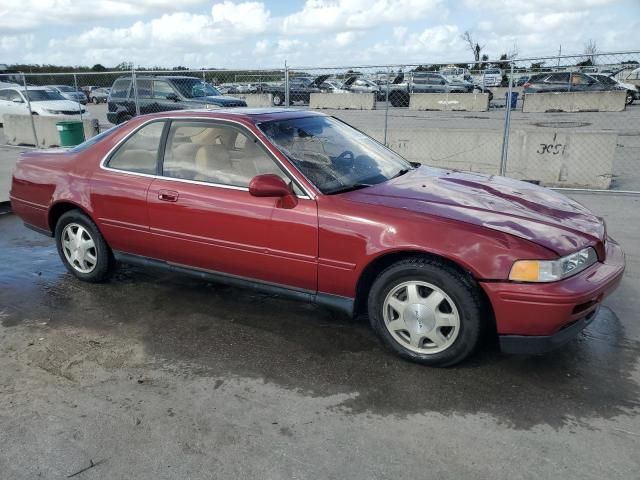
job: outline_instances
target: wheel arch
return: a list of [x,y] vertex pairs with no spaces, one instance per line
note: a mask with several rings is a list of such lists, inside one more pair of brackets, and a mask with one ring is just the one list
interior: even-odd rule
[[452,259],[432,252],[414,249],[406,249],[395,251],[387,252],[380,255],[371,260],[362,271],[357,281],[354,308],[354,315],[357,316],[367,312],[367,301],[370,290],[375,280],[382,271],[396,262],[410,258],[420,257],[436,260],[458,272],[470,281],[476,284],[479,293],[488,307],[492,323],[495,325],[495,318],[491,303],[484,290],[478,283],[474,272]]
[[55,234],[55,229],[58,221],[63,214],[69,211],[74,210],[78,210],[87,216],[93,221],[93,219],[91,215],[87,209],[81,205],[69,200],[60,200],[52,205],[49,210],[48,215],[48,224],[53,237]]

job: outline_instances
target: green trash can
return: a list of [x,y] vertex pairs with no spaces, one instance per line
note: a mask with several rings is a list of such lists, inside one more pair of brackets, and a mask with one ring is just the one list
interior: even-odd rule
[[84,135],[83,123],[80,121],[63,121],[56,124],[60,140],[60,146],[67,147],[75,146],[81,143],[85,140]]

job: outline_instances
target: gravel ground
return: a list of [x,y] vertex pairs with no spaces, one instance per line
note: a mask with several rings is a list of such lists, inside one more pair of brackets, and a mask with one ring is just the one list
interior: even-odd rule
[[596,321],[574,342],[549,355],[534,357],[505,356],[487,345],[471,361],[451,369],[431,369],[404,362],[383,349],[362,319],[351,320],[313,306],[152,270],[123,267],[109,284],[81,284],[64,271],[51,240],[25,229],[14,215],[0,215],[0,474],[1,479],[65,478],[88,467],[73,478],[146,479],[190,478],[337,479],[467,478],[506,479],[572,478],[587,479],[640,479],[640,368],[640,299],[640,198],[620,195],[575,195],[577,199],[607,219],[609,232],[628,252],[628,270],[619,290],[609,298]]

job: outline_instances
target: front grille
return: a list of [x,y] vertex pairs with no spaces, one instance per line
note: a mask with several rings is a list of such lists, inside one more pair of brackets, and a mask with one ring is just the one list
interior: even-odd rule
[[77,110],[70,110],[66,111],[60,111],[61,114],[66,115],[78,115],[79,113],[79,111]]

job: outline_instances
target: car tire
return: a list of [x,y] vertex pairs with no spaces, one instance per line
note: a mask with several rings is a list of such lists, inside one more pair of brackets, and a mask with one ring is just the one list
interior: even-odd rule
[[381,272],[373,283],[368,299],[368,310],[371,326],[388,348],[404,359],[425,365],[447,367],[460,362],[471,355],[479,343],[485,324],[485,304],[478,286],[472,278],[436,259],[414,257],[397,262]]
[[132,116],[126,113],[121,113],[123,114],[119,114],[117,118],[116,124],[120,124],[124,123],[132,118]]
[[284,102],[284,100],[281,94],[275,93],[272,98],[272,102],[274,106],[281,106]]
[[633,103],[634,99],[634,95],[632,92],[628,92],[626,98],[626,105],[630,105]]
[[115,270],[116,264],[113,254],[97,227],[90,218],[79,210],[72,210],[63,214],[57,222],[55,230],[55,238],[58,252],[63,263],[69,272],[79,279],[88,282],[95,283],[107,280]]
[[389,103],[394,107],[408,107],[410,102],[410,96],[408,92],[400,91],[393,91],[389,93]]
[[92,103],[97,105],[99,102],[100,104],[100,102],[97,97],[92,97],[91,100]]

